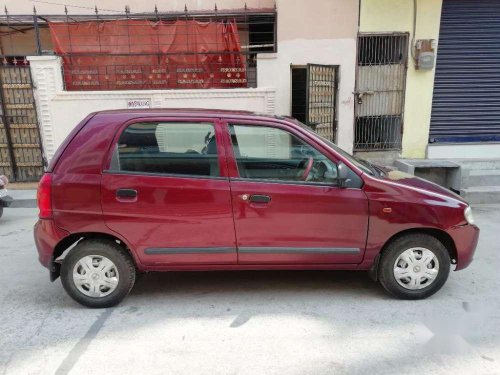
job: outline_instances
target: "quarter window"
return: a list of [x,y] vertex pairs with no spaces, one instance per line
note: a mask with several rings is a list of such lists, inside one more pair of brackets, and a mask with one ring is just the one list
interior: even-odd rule
[[112,162],[111,170],[163,174],[188,175],[203,176],[220,176],[215,134],[215,130],[212,124],[206,123],[193,123],[181,122],[179,123],[137,123],[129,125],[120,136]]
[[323,183],[335,183],[337,176],[337,165],[312,147],[297,137],[286,131],[276,128],[261,126],[231,125],[231,135],[233,148],[237,163],[240,177],[252,179],[263,179],[289,181],[297,181]]

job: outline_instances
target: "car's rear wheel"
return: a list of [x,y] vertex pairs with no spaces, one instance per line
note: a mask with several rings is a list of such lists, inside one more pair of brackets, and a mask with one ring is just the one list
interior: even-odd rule
[[410,234],[399,238],[389,244],[382,254],[379,265],[379,279],[384,288],[390,293],[398,298],[407,299],[421,299],[426,298],[434,294],[443,286],[447,279],[449,274],[451,261],[449,254],[446,248],[439,240],[432,236],[423,234]]
[[132,258],[122,247],[112,241],[99,239],[88,239],[80,242],[68,254],[63,261],[61,269],[61,278],[63,286],[69,295],[78,302],[88,307],[101,308],[115,306],[128,295],[135,282],[135,268]]

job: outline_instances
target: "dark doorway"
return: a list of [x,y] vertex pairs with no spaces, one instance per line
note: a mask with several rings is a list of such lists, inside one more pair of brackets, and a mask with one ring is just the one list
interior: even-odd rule
[[291,71],[291,116],[304,123],[306,122],[307,96],[307,67],[292,66]]

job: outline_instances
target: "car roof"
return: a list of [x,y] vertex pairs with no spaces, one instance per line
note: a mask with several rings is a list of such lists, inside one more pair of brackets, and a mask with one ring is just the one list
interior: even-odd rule
[[126,109],[106,110],[94,112],[94,115],[107,115],[133,118],[138,116],[143,117],[179,116],[180,117],[213,117],[228,118],[233,117],[252,119],[250,118],[273,119],[285,120],[288,117],[269,114],[240,110],[209,109],[193,108],[151,108],[149,109]]

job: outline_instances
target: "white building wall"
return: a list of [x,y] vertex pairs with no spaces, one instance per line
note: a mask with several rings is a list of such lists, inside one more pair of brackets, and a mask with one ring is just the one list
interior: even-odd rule
[[63,87],[60,58],[55,56],[33,56],[28,58],[30,62],[32,76],[36,92],[37,108],[45,155],[50,160],[57,148],[76,125],[91,112],[113,109],[123,109],[127,107],[127,100],[144,99],[150,100],[152,108],[210,108],[238,110],[247,110],[270,114],[275,114],[275,88],[239,89],[181,90],[140,90],[118,91],[64,91]]
[[355,82],[355,71],[356,39],[297,39],[279,42],[279,53],[268,55],[259,53],[257,69],[258,87],[264,87],[273,85],[276,89],[276,114],[290,115],[291,109],[291,65],[321,64],[330,65],[339,65],[339,88],[337,102],[337,110],[338,126],[336,143],[345,150],[351,153],[353,148],[354,130],[353,124],[354,120],[354,103],[353,94]]
[[[354,135],[354,98],[357,30],[359,0],[316,0],[312,3],[301,0],[276,0],[278,12],[277,34],[278,52],[274,54],[259,54],[257,60],[258,89],[167,90],[123,91],[95,91],[65,92],[63,88],[60,60],[53,56],[29,57],[37,92],[37,101],[45,151],[49,159],[72,128],[89,113],[97,110],[126,108],[127,99],[150,99],[153,107],[171,108],[176,107],[238,109],[283,115],[291,115],[291,65],[322,64],[339,66],[339,88],[337,100],[337,114],[338,124],[336,138],[338,145],[348,152],[352,152]],[[242,8],[246,0],[225,0],[217,4],[220,9]],[[214,5],[206,0],[188,1],[188,9],[210,9]],[[275,0],[248,0],[249,8],[273,7]],[[117,0],[108,0],[99,6],[112,9],[122,3]],[[9,3],[16,11],[10,13],[23,13],[21,8],[15,9],[17,2],[13,1]],[[168,10],[178,10],[178,2],[169,3]],[[84,4],[83,0],[75,0],[74,6]],[[88,13],[88,9],[82,8],[82,13]],[[133,6],[132,11],[140,9]]]
[[294,40],[281,42],[279,54],[258,54],[258,88],[242,89],[176,90],[83,91],[64,91],[61,70],[60,58],[55,56],[35,56],[29,57],[32,74],[36,90],[37,105],[45,154],[50,159],[57,148],[77,123],[91,112],[102,110],[126,108],[128,99],[149,99],[153,108],[212,108],[238,110],[247,110],[270,114],[289,115],[291,110],[291,92],[290,65],[304,65],[308,63],[339,65],[340,82],[337,101],[338,119],[337,144],[348,152],[352,152],[353,138],[353,91],[355,76],[355,66],[352,61],[356,48],[355,41],[351,39],[327,39],[323,40]]

